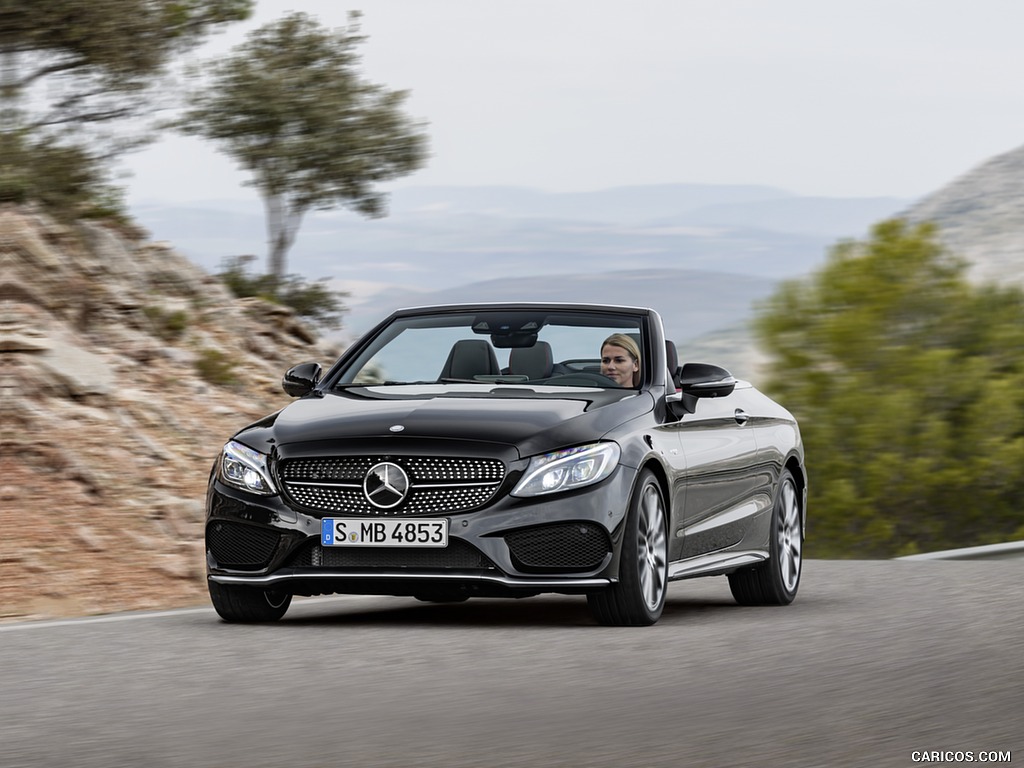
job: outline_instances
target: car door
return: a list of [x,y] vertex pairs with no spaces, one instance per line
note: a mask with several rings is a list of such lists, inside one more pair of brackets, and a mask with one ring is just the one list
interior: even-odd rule
[[759,461],[756,441],[749,414],[744,407],[743,389],[739,388],[731,394],[723,397],[702,398],[697,401],[694,413],[685,413],[676,425],[686,469],[686,486],[682,516],[671,536],[676,540],[682,538],[679,556],[683,559],[726,548],[740,541],[751,517],[762,507],[757,498],[763,491],[763,481],[757,467]]

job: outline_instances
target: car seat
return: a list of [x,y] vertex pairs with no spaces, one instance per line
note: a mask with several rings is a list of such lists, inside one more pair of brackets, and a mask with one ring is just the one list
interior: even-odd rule
[[478,339],[465,339],[455,342],[451,350],[440,375],[441,379],[451,378],[472,380],[476,376],[480,375],[489,376],[498,375],[500,371],[494,350],[486,340]]
[[550,344],[544,341],[536,341],[532,347],[519,347],[510,349],[509,358],[508,373],[518,375],[525,375],[531,380],[548,378],[552,374],[553,360]]

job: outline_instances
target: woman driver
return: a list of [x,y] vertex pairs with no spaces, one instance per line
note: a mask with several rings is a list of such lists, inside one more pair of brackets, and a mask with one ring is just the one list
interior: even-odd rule
[[639,386],[640,375],[639,370],[640,352],[636,341],[630,336],[620,333],[614,333],[603,342],[601,350],[601,373],[614,381],[622,387],[635,387]]

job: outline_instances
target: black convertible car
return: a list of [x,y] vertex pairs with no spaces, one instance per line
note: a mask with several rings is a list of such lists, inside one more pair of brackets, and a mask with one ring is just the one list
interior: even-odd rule
[[612,625],[651,625],[662,613],[669,580],[727,574],[734,598],[746,605],[789,604],[799,588],[808,485],[798,425],[785,409],[717,365],[678,362],[674,343],[665,339],[660,315],[650,309],[596,305],[516,303],[422,307],[397,311],[350,347],[326,373],[315,363],[300,364],[284,374],[283,387],[297,401],[238,432],[225,446],[211,473],[207,502],[206,539],[209,590],[215,609],[227,621],[272,621],[284,616],[293,596],[335,593],[397,595],[447,603],[473,597],[522,597],[545,593],[584,594],[597,622]]

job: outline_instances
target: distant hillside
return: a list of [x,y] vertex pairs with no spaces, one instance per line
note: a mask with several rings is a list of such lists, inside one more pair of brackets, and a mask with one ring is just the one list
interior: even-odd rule
[[924,199],[906,211],[905,215],[913,221],[933,220],[939,225],[943,242],[971,263],[970,275],[977,280],[1024,284],[1024,146],[988,160]]
[[[875,222],[892,215],[907,203],[894,198],[848,199],[807,198],[765,186],[673,184],[623,187],[583,193],[551,193],[515,187],[409,187],[392,192],[387,217],[369,221],[347,211],[319,212],[308,217],[291,256],[290,270],[311,278],[330,277],[334,286],[351,293],[342,340],[363,332],[393,309],[414,304],[509,300],[560,300],[652,306],[664,314],[669,334],[682,344],[725,329],[728,345],[718,335],[710,349],[740,362],[739,374],[755,356],[743,330],[755,303],[769,294],[779,279],[804,275],[822,262],[829,247],[842,238],[862,237]],[[133,215],[159,239],[171,242],[195,262],[215,270],[224,257],[247,254],[263,257],[265,238],[263,212],[260,206],[221,201],[182,206],[138,205]]]
[[[702,270],[774,279],[803,274],[821,262],[828,247],[841,238],[862,236],[873,223],[905,207],[906,201],[890,198],[866,199],[803,198],[777,189],[756,186],[662,185],[618,188],[588,193],[547,193],[526,189],[498,187],[431,187],[398,189],[391,194],[388,217],[368,221],[348,211],[319,212],[308,216],[290,258],[290,269],[311,278],[329,277],[363,297],[385,289],[414,286],[418,290],[435,291],[497,279],[649,269]],[[264,258],[266,237],[262,207],[228,201],[198,202],[190,206],[138,205],[132,215],[159,240],[165,240],[206,268],[215,269],[224,257],[251,254]]]

